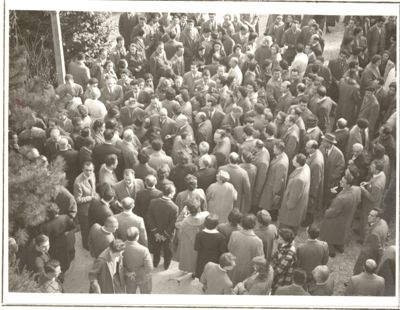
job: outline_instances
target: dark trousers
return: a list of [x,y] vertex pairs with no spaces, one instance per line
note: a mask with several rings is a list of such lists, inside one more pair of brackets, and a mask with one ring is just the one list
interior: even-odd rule
[[87,213],[83,212],[79,212],[79,209],[77,215],[80,227],[81,234],[82,238],[82,244],[85,249],[88,249],[88,240],[89,230],[88,217]]
[[168,239],[163,242],[154,242],[153,245],[153,262],[154,266],[158,266],[158,265],[160,261],[161,249],[163,252],[164,260],[164,264],[168,264],[171,262],[173,253],[172,252],[172,243],[171,239]]

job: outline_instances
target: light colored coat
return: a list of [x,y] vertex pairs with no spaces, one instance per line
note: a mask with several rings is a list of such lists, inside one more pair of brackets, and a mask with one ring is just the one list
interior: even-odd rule
[[235,188],[237,192],[237,199],[234,203],[234,207],[239,209],[243,213],[248,213],[251,207],[250,203],[251,197],[250,187],[250,183],[248,175],[246,171],[237,165],[229,164],[219,168],[229,173],[230,177],[230,181]]
[[310,167],[306,164],[302,167],[296,168],[289,177],[288,183],[284,194],[280,210],[279,211],[279,216],[278,221],[282,224],[294,227],[298,227],[305,216],[307,208],[309,195],[310,185]]
[[[148,290],[151,289],[151,285],[152,279],[151,272],[153,269],[153,265],[151,256],[149,250],[144,246],[135,241],[126,241],[125,245],[126,245],[123,255],[124,278],[126,285],[127,293],[135,293],[133,292],[129,292],[130,287],[136,288],[137,286],[141,287],[141,293],[143,293],[142,288],[146,287]],[[128,272],[135,272],[135,278],[132,280],[127,277]]]
[[[287,177],[288,174],[289,162],[287,155],[284,152],[271,160],[265,183],[262,190],[261,196],[259,202],[258,207],[267,210],[275,210],[279,208],[282,197],[285,190]],[[275,199],[279,198],[279,200]]]
[[360,274],[352,277],[351,276],[348,286],[346,290],[346,296],[382,296],[384,292],[385,284],[385,279],[375,274],[369,274],[364,272]]
[[358,205],[361,201],[361,192],[360,188],[356,186],[353,186],[349,189],[343,189],[332,201],[329,207],[325,212],[324,218],[320,228],[320,239],[325,241],[329,244],[338,245],[344,245],[353,219],[354,213]]
[[212,184],[208,187],[206,193],[207,203],[209,212],[218,215],[220,224],[227,222],[228,215],[233,210],[234,203],[237,199],[238,194],[235,188],[232,184],[228,182],[222,183],[217,182]]
[[231,278],[233,283],[236,284],[242,281],[250,276],[253,272],[252,263],[252,259],[257,256],[264,256],[262,239],[258,238],[253,231],[244,230],[240,231],[233,231],[229,240],[228,247],[229,252],[233,254],[236,258],[236,265],[232,271],[232,275]]
[[116,232],[117,237],[124,241],[128,240],[127,239],[127,234],[126,232],[128,228],[132,227],[136,227],[139,231],[139,243],[142,245],[147,247],[148,243],[148,240],[144,222],[143,218],[131,212],[121,212],[115,216],[118,222],[118,228]]
[[195,240],[197,233],[203,228],[202,226],[204,223],[205,218],[209,215],[209,212],[205,211],[201,212],[194,216],[189,216],[184,219],[180,222],[176,223],[176,225],[178,232],[178,238],[179,240],[177,253],[179,264],[179,270],[193,273],[196,271],[197,259],[197,252],[194,248]]
[[233,285],[226,271],[217,264],[213,262],[207,263],[201,276],[200,281],[203,285],[203,290],[204,294],[232,295],[233,293]]

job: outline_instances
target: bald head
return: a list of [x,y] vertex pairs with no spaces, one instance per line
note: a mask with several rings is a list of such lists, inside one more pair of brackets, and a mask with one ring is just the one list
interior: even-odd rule
[[365,261],[364,268],[366,272],[371,274],[375,272],[377,266],[376,262],[372,259],[368,259]]
[[126,232],[127,240],[130,241],[137,241],[139,237],[139,232],[138,228],[133,226],[134,227],[129,227]]
[[168,112],[166,108],[161,108],[160,113],[159,111],[160,116],[167,116],[168,114]]
[[126,129],[123,134],[123,138],[124,140],[129,142],[133,141],[134,133],[132,129]]
[[239,155],[235,152],[232,152],[229,156],[229,162],[232,164],[238,164],[240,159]]

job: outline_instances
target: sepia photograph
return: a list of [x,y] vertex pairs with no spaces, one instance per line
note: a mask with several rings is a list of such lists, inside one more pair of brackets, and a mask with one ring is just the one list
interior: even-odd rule
[[74,305],[79,306],[274,307],[376,307],[389,308],[398,306],[398,199],[397,166],[398,4],[363,3],[284,3],[85,1],[56,4],[7,1],[5,8],[3,146],[3,306]]

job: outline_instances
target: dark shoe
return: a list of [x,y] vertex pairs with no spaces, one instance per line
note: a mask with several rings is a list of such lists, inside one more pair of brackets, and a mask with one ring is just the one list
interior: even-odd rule
[[314,218],[313,220],[313,215],[311,214],[307,214],[305,219],[301,224],[302,227],[306,227],[310,226],[313,222]]
[[340,253],[344,253],[344,246],[342,245],[334,245],[335,249]]
[[169,267],[171,263],[171,261],[167,262],[164,262],[164,268],[166,271]]

